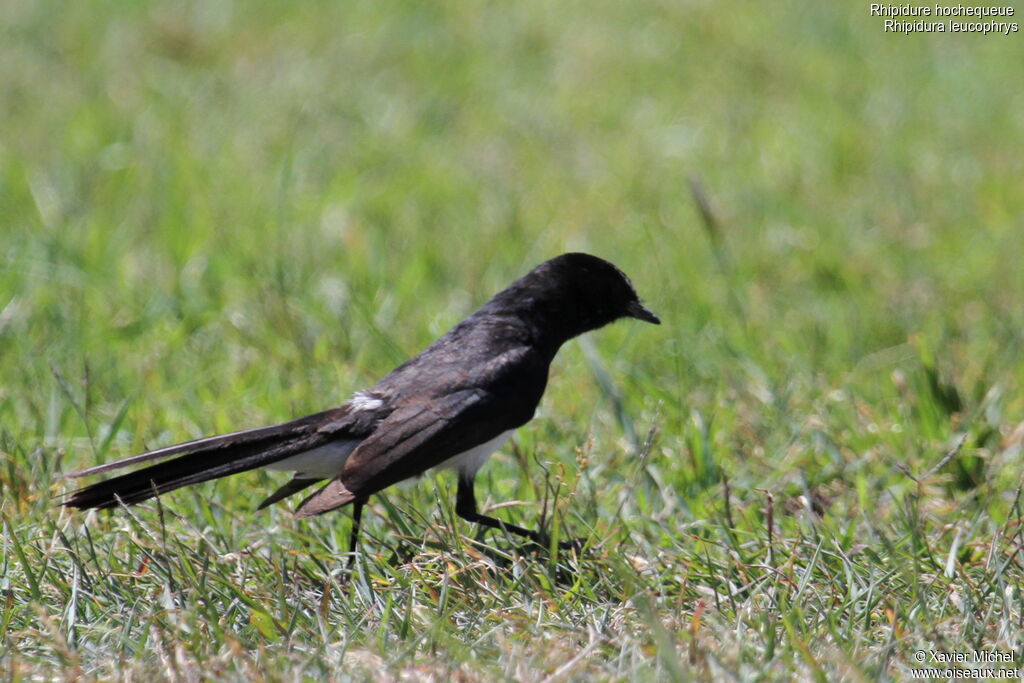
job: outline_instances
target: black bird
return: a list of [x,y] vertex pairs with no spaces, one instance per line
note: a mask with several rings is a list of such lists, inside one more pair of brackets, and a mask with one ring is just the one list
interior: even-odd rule
[[474,477],[487,458],[509,438],[514,430],[531,419],[546,387],[550,364],[561,345],[573,337],[628,316],[659,325],[660,319],[641,303],[628,277],[608,261],[582,253],[567,253],[545,262],[512,284],[414,358],[396,367],[375,385],[339,407],[276,425],[199,439],[70,473],[69,477],[81,477],[164,458],[174,458],[73,492],[62,505],[81,509],[131,505],[178,488],[257,468],[294,471],[294,478],[263,501],[260,509],[324,480],[331,480],[299,505],[295,513],[299,519],[319,515],[350,503],[354,504],[350,550],[355,551],[362,510],[371,494],[440,465],[458,469],[457,514],[468,521],[518,534],[543,545],[545,535],[479,513],[473,491]]

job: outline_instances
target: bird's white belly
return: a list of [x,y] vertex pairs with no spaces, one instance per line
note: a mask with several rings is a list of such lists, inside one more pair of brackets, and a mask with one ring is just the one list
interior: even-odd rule
[[[332,442],[267,465],[266,469],[278,471],[292,471],[300,478],[334,478],[340,474],[349,456],[361,442],[358,439]],[[452,457],[440,464],[434,469],[455,469],[461,474],[474,475],[492,454],[498,450],[511,436],[515,430],[508,430],[490,440]]]
[[460,474],[472,476],[481,468],[488,458],[502,446],[513,434],[514,430],[508,430],[490,440],[450,458],[439,465],[436,469],[456,469]]
[[332,478],[340,474],[347,459],[359,444],[360,440],[346,440],[332,442],[267,465],[266,469],[275,470],[294,471],[297,477],[304,478]]

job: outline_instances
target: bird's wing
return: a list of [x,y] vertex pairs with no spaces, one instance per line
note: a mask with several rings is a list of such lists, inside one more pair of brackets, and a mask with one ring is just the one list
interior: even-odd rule
[[377,430],[357,447],[346,463],[342,474],[301,504],[295,514],[301,518],[321,514],[359,498],[364,498],[397,482],[419,474],[516,426],[511,420],[487,407],[496,402],[481,390],[467,390],[448,395],[441,401],[410,405],[397,410],[381,423]]
[[324,513],[358,499],[362,499],[393,484],[419,474],[530,420],[542,393],[546,377],[546,366],[531,362],[520,353],[507,354],[493,360],[483,374],[491,381],[481,382],[476,387],[451,391],[443,395],[409,402],[393,411],[356,449],[347,460],[341,475],[301,504],[295,514],[302,518]]

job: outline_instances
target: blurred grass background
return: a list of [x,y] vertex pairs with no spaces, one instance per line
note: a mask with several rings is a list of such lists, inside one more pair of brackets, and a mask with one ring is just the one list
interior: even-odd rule
[[[1019,650],[1022,575],[1016,494],[1021,480],[1024,216],[1024,47],[1018,35],[891,35],[863,3],[745,2],[251,3],[211,2],[0,2],[0,478],[3,499],[2,658],[11,680],[66,675],[243,678],[484,676],[489,678],[900,677],[916,648]],[[63,471],[198,436],[276,421],[335,405],[417,351],[530,267],[564,250],[586,250],[618,263],[665,322],[659,329],[622,322],[562,351],[538,417],[481,473],[481,502],[525,501],[502,514],[530,525],[551,520],[592,543],[584,558],[491,557],[458,537],[443,475],[384,497],[371,508],[362,570],[350,596],[333,583],[345,561],[346,515],[296,524],[285,509],[249,515],[272,478],[256,473],[178,493],[129,515],[70,515],[53,508]],[[717,230],[710,234],[690,190],[693,178],[708,198]]]

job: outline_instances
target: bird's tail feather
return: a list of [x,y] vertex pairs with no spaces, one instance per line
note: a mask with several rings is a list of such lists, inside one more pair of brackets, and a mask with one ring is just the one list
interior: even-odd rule
[[253,441],[224,445],[218,445],[193,452],[85,487],[74,492],[63,502],[62,506],[82,509],[115,507],[121,504],[134,504],[178,488],[258,468],[322,445],[332,439],[331,435],[314,432],[301,434],[277,434]]
[[137,455],[71,472],[65,475],[70,478],[80,478],[150,461],[193,453],[217,451],[240,447],[247,444],[254,446],[271,442],[279,442],[286,438],[315,431],[319,431],[318,427],[326,423],[338,422],[348,413],[349,407],[346,405],[341,407],[278,424],[208,437],[153,450]]

